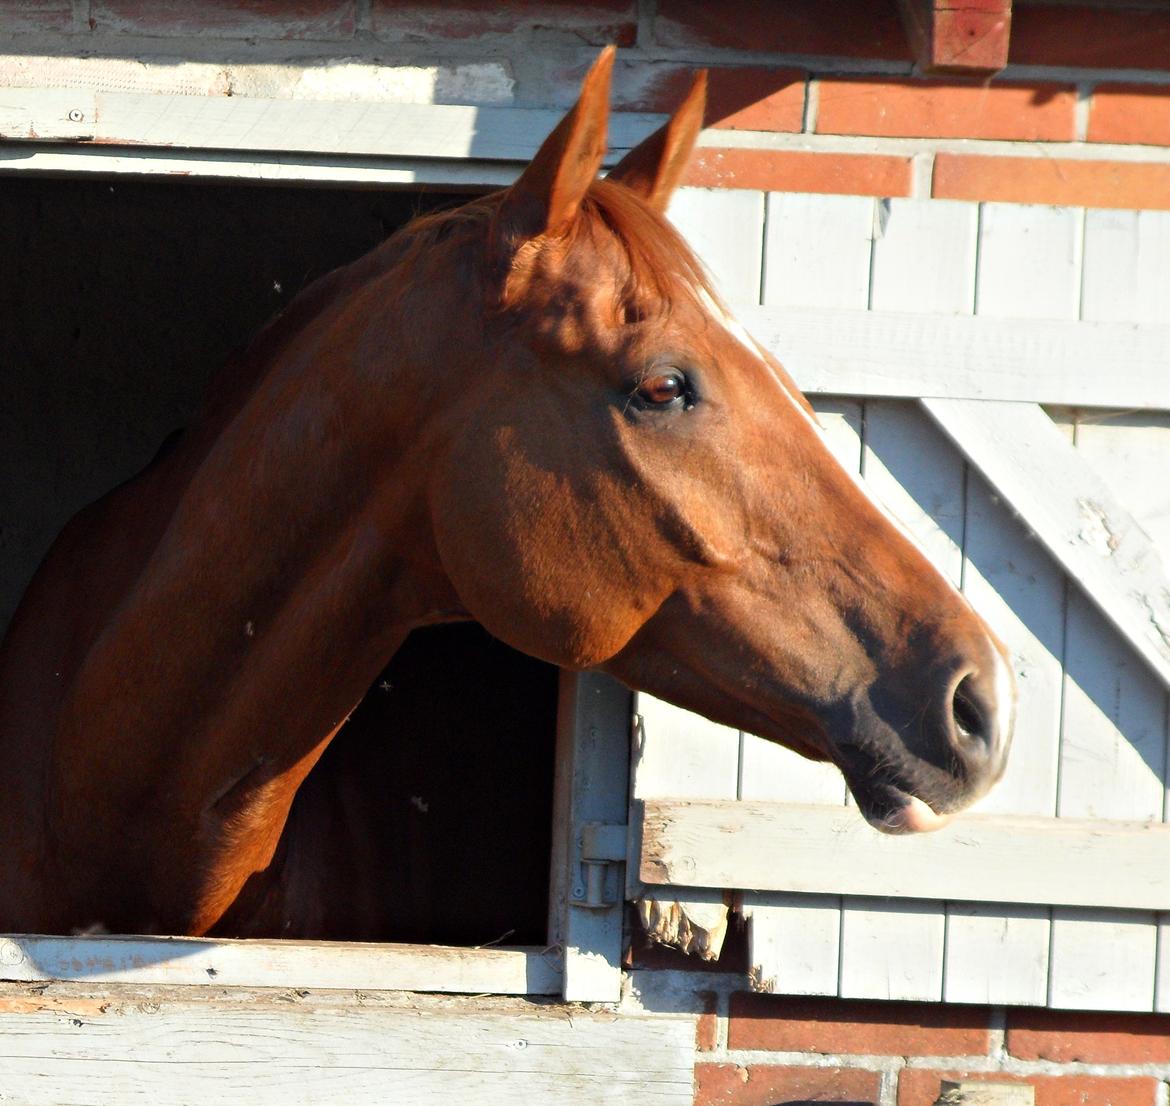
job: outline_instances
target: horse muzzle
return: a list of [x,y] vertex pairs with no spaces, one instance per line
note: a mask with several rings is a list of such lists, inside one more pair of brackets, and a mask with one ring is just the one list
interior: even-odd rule
[[1015,692],[1010,670],[998,649],[991,647],[989,661],[978,668],[961,668],[936,684],[943,689],[933,703],[905,704],[899,712],[875,689],[852,702],[849,738],[833,746],[833,758],[841,769],[864,817],[874,828],[887,833],[918,833],[941,829],[958,812],[985,794],[1003,774],[1014,718]]

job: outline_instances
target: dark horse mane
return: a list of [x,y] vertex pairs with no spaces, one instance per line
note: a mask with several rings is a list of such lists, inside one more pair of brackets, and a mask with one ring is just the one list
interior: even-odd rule
[[[622,186],[603,179],[593,182],[581,204],[578,217],[564,238],[564,247],[569,252],[584,239],[594,240],[607,233],[620,245],[626,266],[625,281],[618,290],[621,301],[645,311],[669,311],[680,294],[691,298],[704,296],[716,303],[721,302],[707,272],[675,227]],[[409,271],[439,244],[455,239],[478,238],[486,245],[503,194],[496,192],[451,210],[437,211],[415,219],[366,256],[321,276],[297,295],[287,308],[266,326],[227,369],[237,387],[251,383],[273,358],[326,310],[367,281],[400,266]],[[487,309],[507,310],[511,305],[503,291],[496,301],[487,300]]]

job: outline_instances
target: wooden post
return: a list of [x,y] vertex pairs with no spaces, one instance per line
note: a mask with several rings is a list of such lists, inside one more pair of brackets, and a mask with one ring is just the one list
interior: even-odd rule
[[993,74],[1007,65],[1011,23],[1011,0],[897,0],[912,50],[922,71],[928,73]]

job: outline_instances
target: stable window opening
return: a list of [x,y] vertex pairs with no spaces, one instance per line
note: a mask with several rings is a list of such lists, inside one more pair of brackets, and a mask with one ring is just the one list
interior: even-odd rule
[[[407,989],[555,993],[561,990],[564,899],[578,880],[566,847],[575,814],[553,810],[556,788],[567,798],[579,781],[558,762],[577,725],[572,702],[578,679],[510,649],[473,623],[417,630],[380,675],[298,793],[285,833],[320,843],[336,891],[322,904],[320,932],[247,934],[268,943],[263,958],[249,957],[247,941],[96,936],[0,938],[3,977],[336,986],[387,986]],[[7,475],[0,504],[0,627],[6,626],[25,586],[61,526],[79,509],[143,468],[169,435],[189,421],[211,374],[314,278],[366,252],[418,214],[465,201],[466,194],[264,187],[174,181],[20,178],[7,180],[0,196],[0,252],[12,261],[0,271],[0,299],[11,322],[5,370],[7,401],[0,409],[0,463]],[[454,946],[467,952],[444,961],[443,950],[369,948],[361,942]],[[339,941],[336,956],[275,939],[291,935],[320,949],[323,935]],[[602,692],[617,720],[624,709],[611,690]]]

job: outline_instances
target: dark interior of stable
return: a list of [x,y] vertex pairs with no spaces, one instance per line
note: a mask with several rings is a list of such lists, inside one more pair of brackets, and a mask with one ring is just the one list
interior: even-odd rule
[[[0,420],[0,628],[6,625],[25,585],[59,528],[75,511],[146,466],[167,435],[187,422],[211,373],[312,279],[368,251],[418,213],[458,203],[466,197],[428,192],[381,192],[93,179],[8,179],[0,181],[0,302],[3,393]],[[460,944],[541,944],[546,940],[557,670],[515,652],[469,624],[427,629],[411,636],[330,747],[314,775],[340,758],[357,758],[378,812],[378,831],[400,862],[396,871],[370,870],[358,854],[346,858],[352,887],[394,899],[392,931],[343,933],[348,938]]]

